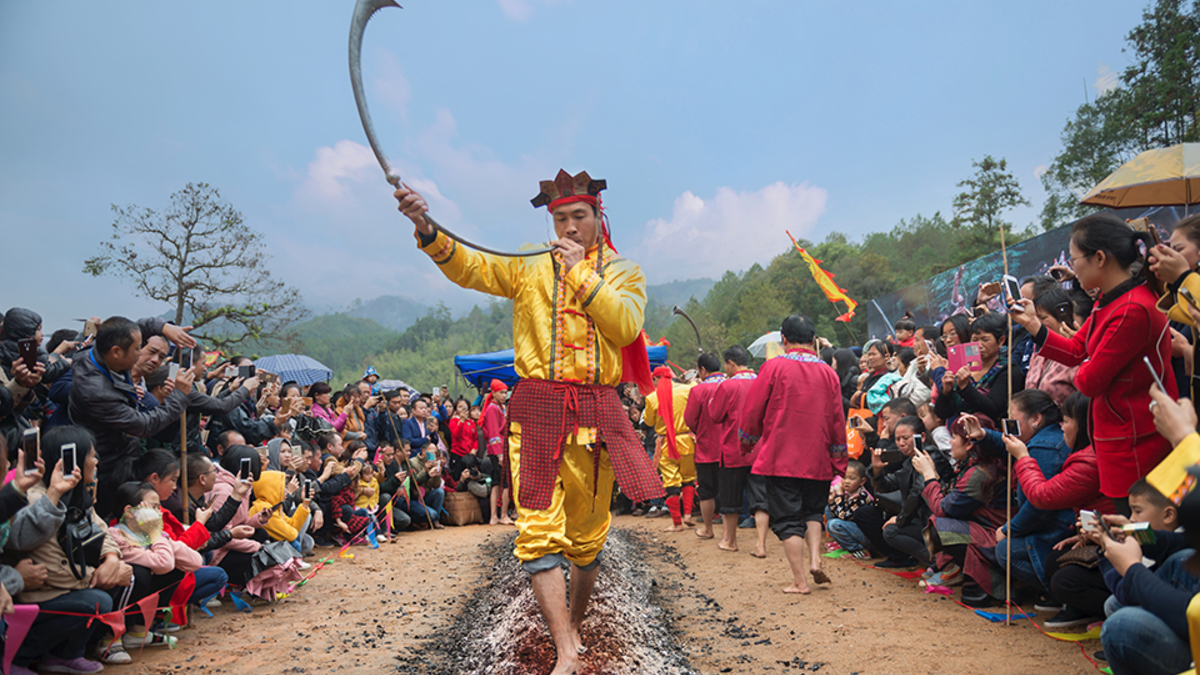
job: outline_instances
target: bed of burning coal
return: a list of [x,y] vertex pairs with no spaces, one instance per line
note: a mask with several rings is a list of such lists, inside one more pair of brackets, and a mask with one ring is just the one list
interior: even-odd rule
[[[685,593],[696,598],[696,611],[720,611],[718,603],[673,579],[690,575],[675,549],[651,539],[647,534],[613,528],[606,545],[605,557],[582,633],[586,650],[580,675],[699,675],[689,662],[688,651],[703,651],[697,641],[690,641],[690,650],[685,650],[670,601]],[[555,663],[555,652],[527,577],[511,553],[513,536],[482,544],[481,555],[496,562],[449,625],[438,629],[404,656],[398,656],[400,672],[438,675],[546,675]],[[713,620],[723,638],[750,643],[758,634],[730,619]]]

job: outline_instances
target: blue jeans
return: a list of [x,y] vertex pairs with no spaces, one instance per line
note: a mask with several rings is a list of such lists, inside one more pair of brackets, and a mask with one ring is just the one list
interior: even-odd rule
[[[1011,567],[1013,577],[1024,583],[1041,590],[1046,590],[1035,569],[1023,537],[1013,537],[1011,544],[1012,554]],[[1006,565],[1006,561],[1008,546],[1005,542],[1001,542],[994,548],[999,567],[1003,569]],[[1003,594],[1003,589],[999,589],[999,593]]]
[[228,581],[228,576],[225,570],[219,567],[209,566],[203,566],[194,571],[195,588],[188,602],[196,603],[214,596],[224,588]]
[[84,656],[86,646],[94,633],[105,624],[95,621],[88,627],[88,616],[67,616],[44,613],[49,611],[77,613],[89,615],[109,613],[113,608],[113,599],[109,592],[95,589],[73,590],[53,599],[37,604],[42,612],[35,619],[14,660],[15,665],[27,667],[34,661],[47,654],[68,660]]
[[829,509],[826,509],[827,529],[831,537],[846,551],[853,552],[868,549],[868,541],[864,533],[855,523],[833,517]]
[[395,504],[403,510],[410,517],[412,522],[416,524],[429,523],[435,523],[439,521],[445,497],[443,488],[436,489],[427,491],[422,501],[416,501],[406,504],[401,497]]
[[1168,625],[1148,610],[1137,607],[1123,607],[1110,616],[1103,624],[1101,638],[1105,656],[1114,675],[1136,674],[1141,675],[1173,675],[1187,669],[1192,660],[1188,643],[1175,634]]

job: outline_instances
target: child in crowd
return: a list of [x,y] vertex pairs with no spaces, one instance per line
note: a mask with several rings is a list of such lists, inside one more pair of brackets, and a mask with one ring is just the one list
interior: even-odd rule
[[[195,602],[215,596],[229,581],[226,572],[220,568],[203,566],[202,556],[193,548],[172,538],[165,532],[160,497],[154,486],[147,482],[128,482],[117,489],[115,506],[122,513],[115,526],[109,528],[109,533],[118,542],[123,562],[149,569],[153,590],[163,590],[158,603],[160,607],[169,604],[175,584],[189,571],[195,576],[195,588],[188,601]],[[147,634],[145,625],[131,625],[123,641],[126,650],[148,646],[174,646],[175,638],[156,631]]]
[[855,559],[865,559],[870,557],[867,539],[861,530],[851,519],[855,511],[874,500],[867,488],[867,475],[865,466],[859,461],[849,461],[844,478],[833,487],[826,512],[827,529],[831,537]]
[[354,503],[356,515],[372,515],[379,505],[379,483],[375,471],[375,466],[368,462],[364,462],[358,477],[358,491]]
[[1108,618],[1103,625],[1101,637],[1105,655],[1114,673],[1153,672],[1173,673],[1185,670],[1193,660],[1189,648],[1188,605],[1200,589],[1200,580],[1185,567],[1195,552],[1188,540],[1174,529],[1179,525],[1177,509],[1171,501],[1141,479],[1130,487],[1129,498],[1133,522],[1146,522],[1154,532],[1154,541],[1143,544],[1131,535],[1111,534],[1107,528],[1126,524],[1121,516],[1102,516],[1105,527],[1085,535],[1102,546],[1106,561],[1101,565],[1105,580],[1114,593],[1103,606]]
[[[310,509],[311,498],[298,478],[292,478],[291,491],[301,501],[289,517],[285,510],[289,491],[286,474],[281,471],[264,470],[253,484],[254,500],[249,509],[250,517],[267,511],[270,517],[262,527],[273,540],[289,542],[301,554],[312,552],[315,541],[307,534],[311,524]],[[308,565],[300,562],[299,569],[306,569]]]

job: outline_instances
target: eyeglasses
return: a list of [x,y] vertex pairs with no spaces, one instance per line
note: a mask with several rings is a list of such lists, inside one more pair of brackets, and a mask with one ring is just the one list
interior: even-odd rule
[[1082,256],[1070,258],[1068,260],[1068,266],[1073,269],[1075,262],[1078,260],[1089,258],[1095,254],[1087,254]]

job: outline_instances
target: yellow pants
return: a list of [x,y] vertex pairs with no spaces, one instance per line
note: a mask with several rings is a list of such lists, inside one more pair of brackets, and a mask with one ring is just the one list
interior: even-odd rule
[[512,494],[519,516],[515,552],[516,557],[526,563],[558,553],[577,566],[584,567],[592,563],[604,547],[611,522],[610,508],[614,479],[614,474],[607,451],[601,448],[597,485],[594,490],[592,454],[587,445],[571,442],[565,443],[558,476],[549,508],[544,510],[525,509],[520,502],[520,458],[521,436],[520,423],[511,423],[509,432],[508,447],[512,479]]
[[694,483],[696,479],[696,469],[694,459],[694,454],[685,454],[680,456],[679,460],[671,460],[665,450],[660,458],[659,469],[664,488],[677,488],[687,483]]
[[659,436],[656,442],[656,451],[659,455],[659,471],[664,488],[680,488],[683,484],[695,482],[697,477],[694,459],[695,446],[693,436],[689,434],[678,434],[676,440],[676,446],[680,457],[677,461],[670,459],[667,447],[667,439],[663,436]]

